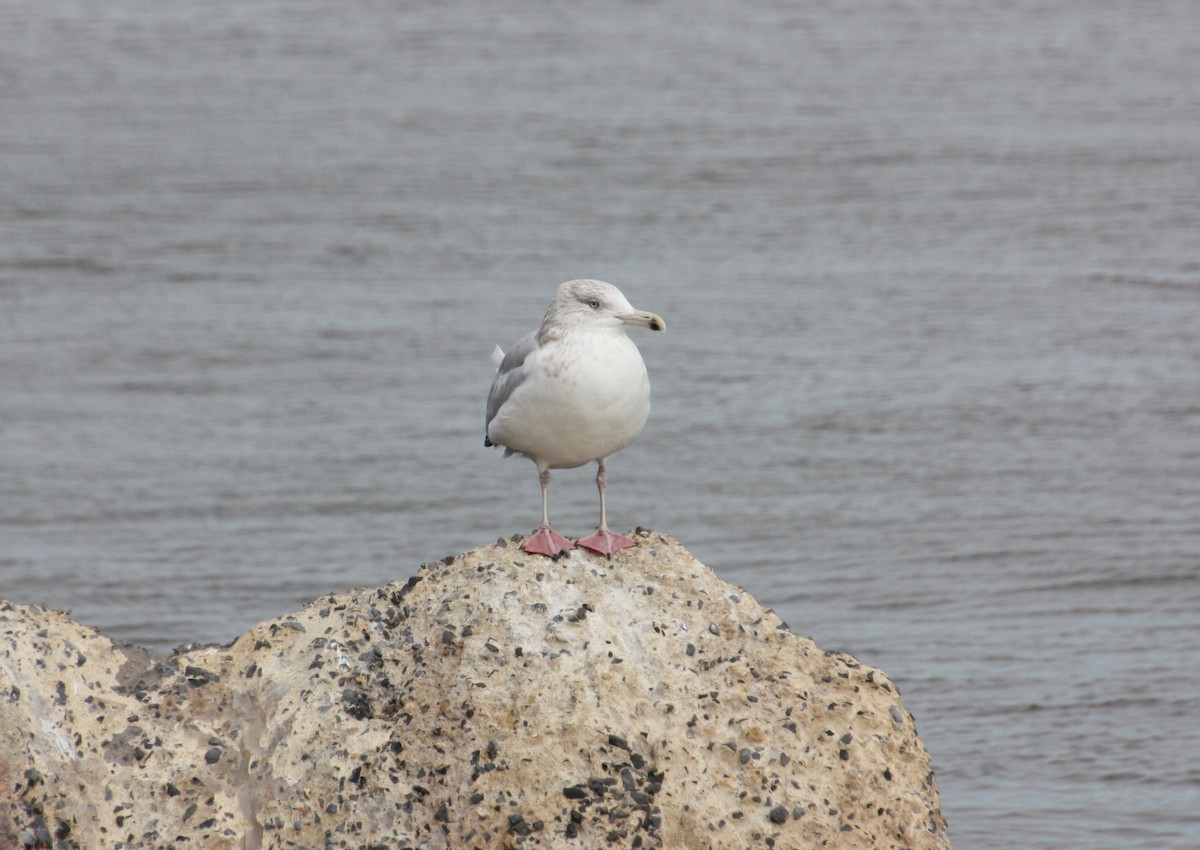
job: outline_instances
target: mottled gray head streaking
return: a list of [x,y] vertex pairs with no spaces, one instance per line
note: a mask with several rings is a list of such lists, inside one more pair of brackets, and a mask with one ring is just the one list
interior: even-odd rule
[[498,368],[487,402],[485,445],[504,446],[507,456],[516,453],[532,459],[538,468],[543,500],[542,526],[526,543],[526,550],[552,556],[575,545],[550,528],[546,500],[550,468],[574,468],[593,461],[598,463],[597,485],[600,493],[601,515],[597,531],[578,544],[605,554],[636,544],[629,538],[613,534],[607,529],[604,504],[607,457],[630,444],[642,430],[649,413],[650,389],[645,367],[637,347],[624,333],[630,326],[665,331],[665,321],[657,314],[636,310],[615,286],[596,280],[573,280],[559,286],[538,328],[517,342],[506,354],[497,349]]
[[656,314],[636,311],[616,286],[603,282],[592,280],[577,280],[560,285],[547,309],[537,336],[538,345],[542,345],[571,329],[619,330],[626,326],[642,326],[656,331],[665,329],[665,322]]

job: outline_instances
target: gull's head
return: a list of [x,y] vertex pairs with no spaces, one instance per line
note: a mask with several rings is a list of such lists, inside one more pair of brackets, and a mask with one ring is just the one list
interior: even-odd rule
[[573,280],[562,284],[555,293],[543,321],[543,330],[549,325],[564,329],[586,329],[622,331],[627,327],[641,327],[656,331],[665,331],[665,322],[658,314],[636,310],[616,287],[608,283],[595,280]]

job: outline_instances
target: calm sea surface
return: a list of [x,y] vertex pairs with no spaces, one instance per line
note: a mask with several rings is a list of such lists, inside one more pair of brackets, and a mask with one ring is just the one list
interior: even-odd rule
[[[410,3],[316,0],[261,4],[59,0],[0,5],[0,596],[66,608],[115,637],[163,650],[188,641],[228,641],[251,625],[325,593],[409,576],[420,563],[535,527],[540,506],[533,465],[481,446],[491,350],[533,328],[558,282],[585,275],[614,281],[637,306],[666,316],[668,335],[636,334],[653,377],[656,405],[642,439],[610,462],[610,520],[664,530],[824,647],[848,651],[896,678],[933,757],[953,842],[961,850],[1200,847],[1200,119],[1200,7],[1190,0],[783,3]],[[596,522],[591,469],[556,473],[551,512],[560,530],[581,536]]]

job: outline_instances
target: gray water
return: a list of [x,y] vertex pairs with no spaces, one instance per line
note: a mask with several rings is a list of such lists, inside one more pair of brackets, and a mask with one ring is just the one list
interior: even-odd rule
[[[413,4],[317,0],[272,4],[60,0],[0,5],[0,596],[62,607],[117,638],[164,650],[188,641],[221,641],[323,593],[407,577],[420,563],[535,527],[540,504],[533,465],[481,446],[491,350],[534,327],[559,281],[599,276],[669,321],[668,335],[637,334],[655,386],[654,412],[641,440],[610,461],[610,520],[664,530],[824,647],[848,651],[894,676],[931,752],[956,848],[1192,848],[1200,846],[1200,11],[1192,1],[1060,2]],[[551,512],[560,531],[581,536],[596,522],[592,471],[556,473]]]

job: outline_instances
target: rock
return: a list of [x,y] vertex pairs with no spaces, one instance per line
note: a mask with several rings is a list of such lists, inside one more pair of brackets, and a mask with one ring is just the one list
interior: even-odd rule
[[540,847],[617,848],[950,848],[929,760],[895,688],[882,673],[795,635],[744,591],[725,584],[670,537],[640,531],[639,546],[606,559],[577,551],[555,562],[527,555],[508,540],[424,567],[408,581],[321,598],[302,610],[256,626],[230,645],[191,648],[168,657],[114,642],[58,612],[0,602],[0,846],[272,848],[493,848]]

